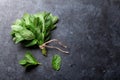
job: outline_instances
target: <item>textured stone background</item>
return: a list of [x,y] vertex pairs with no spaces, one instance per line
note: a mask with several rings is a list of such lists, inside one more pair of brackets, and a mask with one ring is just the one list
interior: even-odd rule
[[[120,0],[0,0],[0,80],[120,80]],[[63,42],[64,43],[69,47],[68,49],[70,53],[70,55],[66,55],[56,50],[50,49],[49,48],[48,56],[47,58],[41,55],[39,48],[32,49],[28,48],[24,48],[21,44],[15,45],[12,40],[10,34],[11,29],[10,27],[14,21],[18,18],[19,18],[26,12],[33,14],[34,13],[40,12],[41,11],[47,11],[51,12],[55,15],[59,16],[60,20],[58,24],[58,28],[54,31],[52,35],[53,35],[52,38],[56,38]],[[24,53],[29,49],[38,60],[39,61],[43,63],[43,65],[39,66],[32,70],[28,72],[21,66],[17,63],[24,55]],[[60,71],[54,71],[51,67],[51,62],[52,56],[57,53],[62,56],[62,66]]]

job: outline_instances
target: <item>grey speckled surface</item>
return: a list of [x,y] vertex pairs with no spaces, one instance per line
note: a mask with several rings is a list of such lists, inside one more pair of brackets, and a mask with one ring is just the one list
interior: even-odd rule
[[[0,80],[120,80],[120,0],[0,0]],[[11,25],[16,19],[21,17],[25,12],[32,13],[40,12],[41,11],[47,11],[51,12],[55,15],[59,16],[60,20],[58,24],[58,28],[54,31],[52,35],[53,35],[52,38],[56,38],[60,40],[64,43],[69,47],[68,49],[70,53],[70,55],[66,55],[61,53],[61,52],[51,49],[49,49],[48,56],[47,58],[41,55],[41,53],[39,49],[38,48],[34,49],[24,48],[21,44],[15,45],[12,40],[10,34],[11,29],[10,27]],[[34,53],[33,54],[39,61],[43,63],[43,66],[39,66],[29,72],[26,72],[24,68],[18,64],[18,62],[24,55],[24,53],[28,50],[29,50]],[[54,71],[51,67],[51,60],[52,56],[57,53],[62,56],[62,66],[60,71]]]

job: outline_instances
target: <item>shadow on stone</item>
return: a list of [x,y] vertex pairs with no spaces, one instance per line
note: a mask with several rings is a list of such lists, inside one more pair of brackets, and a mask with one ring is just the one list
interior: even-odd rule
[[38,65],[33,65],[35,66],[30,66],[26,68],[25,72],[30,72],[35,69]]
[[38,49],[39,48],[38,45],[28,46],[30,47],[25,47],[25,44],[29,43],[29,41],[22,41],[20,44],[20,45],[22,48],[31,49]]

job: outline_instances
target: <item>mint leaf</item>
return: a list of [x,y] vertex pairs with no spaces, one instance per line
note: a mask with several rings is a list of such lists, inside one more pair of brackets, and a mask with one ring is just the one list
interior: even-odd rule
[[56,54],[56,55],[53,56],[52,61],[52,67],[53,69],[58,71],[59,69],[60,71],[61,63],[61,57],[60,56]]
[[24,65],[28,62],[27,61],[23,59],[24,60],[20,60],[19,63],[19,64]]
[[27,47],[32,46],[37,44],[37,40],[32,40],[32,41],[26,44],[25,46]]
[[27,52],[25,56],[25,57],[27,61],[28,62],[34,64],[38,64],[37,60],[35,59],[33,55],[29,52]]
[[14,38],[12,39],[14,39],[16,44],[25,39],[18,33],[16,33]]
[[12,26],[11,25],[12,31],[16,32],[20,32],[18,31],[23,30],[23,27],[19,25],[13,25]]
[[19,19],[17,19],[14,23],[14,25],[18,25],[22,24],[22,21]]
[[40,64],[36,59],[30,52],[26,52],[25,56],[21,61],[20,59],[19,64],[27,68],[31,66],[35,66]]
[[26,12],[23,16],[24,22],[25,20],[26,25],[30,25],[30,19],[29,21],[30,15],[27,13]]
[[20,35],[25,39],[23,40],[31,40],[35,38],[35,35],[30,31],[26,29],[22,29],[24,30],[19,31]]

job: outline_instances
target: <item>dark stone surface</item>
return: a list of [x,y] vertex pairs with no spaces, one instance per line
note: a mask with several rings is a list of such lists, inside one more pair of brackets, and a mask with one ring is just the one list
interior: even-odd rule
[[[120,80],[120,0],[0,0],[0,80]],[[58,24],[58,28],[54,31],[52,35],[53,35],[52,38],[56,38],[63,42],[64,43],[69,47],[68,49],[70,53],[70,55],[66,55],[56,50],[50,49],[49,48],[48,57],[41,56],[41,52],[38,48],[34,49],[25,48],[21,45],[19,44],[15,45],[12,40],[10,35],[11,27],[10,27],[14,21],[18,18],[20,18],[25,12],[32,13],[36,13],[42,11],[47,11],[51,12],[55,15],[59,16],[60,20]],[[24,53],[28,50],[30,50],[33,54],[43,65],[39,66],[32,70],[28,72],[26,72],[24,68],[18,64],[18,62],[24,55]],[[60,71],[54,71],[51,67],[51,62],[52,56],[57,53],[62,56],[62,66]]]

